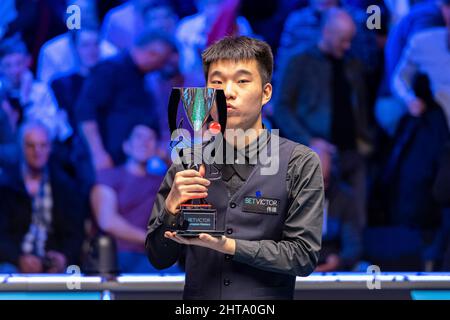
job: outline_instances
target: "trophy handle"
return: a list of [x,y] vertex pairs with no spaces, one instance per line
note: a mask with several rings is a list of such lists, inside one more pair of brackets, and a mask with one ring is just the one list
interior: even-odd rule
[[170,133],[172,134],[177,128],[176,120],[178,112],[178,105],[181,97],[181,93],[179,89],[175,88],[173,88],[170,95],[168,109],[168,118]]
[[216,89],[216,105],[218,116],[218,121],[221,127],[221,131],[223,137],[224,136],[227,120],[227,115],[226,98],[223,90],[221,89]]

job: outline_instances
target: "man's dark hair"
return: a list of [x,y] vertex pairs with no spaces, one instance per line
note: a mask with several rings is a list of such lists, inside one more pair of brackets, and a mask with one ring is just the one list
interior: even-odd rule
[[126,140],[129,140],[134,132],[135,128],[138,126],[144,126],[150,129],[155,133],[156,139],[160,139],[160,134],[159,129],[156,125],[156,124],[149,121],[140,121],[133,125],[128,127],[127,130]]
[[231,60],[235,61],[252,60],[256,60],[262,81],[262,84],[270,83],[273,71],[273,56],[271,48],[266,42],[259,40],[243,36],[237,37],[226,37],[213,44],[204,51],[202,55],[203,67],[206,79],[207,79],[210,66],[213,63],[220,60]]
[[7,55],[17,53],[24,54],[28,54],[28,52],[27,48],[25,44],[21,39],[20,35],[18,34],[17,34],[13,36],[5,39],[0,42],[0,59],[4,58]]

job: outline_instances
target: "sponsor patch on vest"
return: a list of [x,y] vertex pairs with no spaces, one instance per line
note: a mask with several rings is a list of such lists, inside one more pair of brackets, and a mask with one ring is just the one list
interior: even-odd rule
[[245,196],[243,202],[243,211],[248,212],[266,214],[275,214],[273,215],[279,214],[278,209],[281,200],[277,199],[259,197]]

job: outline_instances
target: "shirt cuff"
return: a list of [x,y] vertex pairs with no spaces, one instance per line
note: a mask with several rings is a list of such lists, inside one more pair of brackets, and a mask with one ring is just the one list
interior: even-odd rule
[[179,223],[179,215],[174,215],[170,213],[164,208],[162,212],[162,221],[163,225],[171,229],[175,230],[177,227]]
[[259,250],[259,243],[258,241],[254,241],[235,239],[235,253],[233,257],[233,261],[249,264],[253,263],[256,257]]

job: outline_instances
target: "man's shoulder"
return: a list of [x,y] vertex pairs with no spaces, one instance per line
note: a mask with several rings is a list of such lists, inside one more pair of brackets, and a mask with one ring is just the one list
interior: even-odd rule
[[55,58],[59,57],[64,56],[65,53],[70,52],[69,47],[70,49],[70,37],[69,33],[64,33],[62,34],[57,36],[49,40],[43,44],[41,51],[42,53],[47,55],[51,55]]
[[288,167],[297,169],[294,171],[302,171],[302,168],[307,167],[311,169],[320,165],[320,161],[319,157],[316,152],[307,146],[287,139],[283,139],[288,143],[292,143],[292,151],[289,158]]
[[294,158],[298,158],[296,159],[303,158],[309,155],[314,155],[315,153],[312,149],[305,145],[283,137],[279,137],[280,140],[280,144],[285,143],[285,144],[289,144],[292,146],[292,150],[291,159]]
[[411,45],[416,46],[434,45],[442,40],[446,39],[447,34],[448,30],[444,27],[433,27],[435,28],[430,28],[416,33],[411,37],[410,41]]

